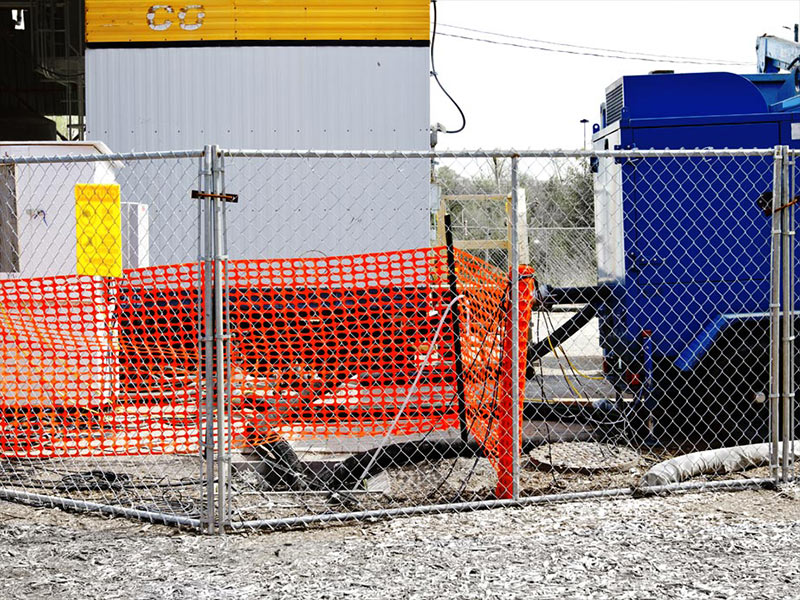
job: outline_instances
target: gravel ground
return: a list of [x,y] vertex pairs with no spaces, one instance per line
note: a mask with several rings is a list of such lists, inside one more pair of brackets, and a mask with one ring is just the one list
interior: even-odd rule
[[303,531],[205,537],[156,526],[0,502],[0,561],[4,566],[0,587],[1,598],[157,598],[161,599],[294,598],[434,599],[447,598],[758,598],[769,599],[800,598],[800,487],[776,491],[747,491],[677,495],[661,498],[602,500],[464,514],[427,516]]

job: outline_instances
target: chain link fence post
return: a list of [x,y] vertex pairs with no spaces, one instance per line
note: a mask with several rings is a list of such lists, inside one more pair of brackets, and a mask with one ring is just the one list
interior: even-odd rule
[[511,283],[512,361],[512,467],[512,498],[518,501],[520,492],[520,405],[521,401],[519,380],[521,375],[519,355],[520,351],[520,340],[519,321],[520,317],[519,302],[519,278],[520,256],[519,247],[518,172],[518,157],[514,156],[511,160],[511,208],[510,212],[511,228],[510,235],[511,255]]
[[794,336],[794,314],[792,264],[794,257],[794,245],[793,208],[789,192],[789,172],[792,167],[789,157],[789,146],[781,146],[782,155],[781,210],[782,250],[782,324],[781,410],[782,443],[781,468],[781,479],[783,483],[789,482],[792,456],[790,449],[793,433],[791,426],[791,416],[793,412],[793,399],[792,380]]
[[217,523],[219,533],[224,533],[229,520],[229,502],[231,478],[231,463],[230,400],[229,325],[227,272],[226,221],[226,200],[224,196],[222,159],[219,146],[215,145],[211,147],[212,165],[211,189],[213,208],[214,280],[214,320],[215,366],[216,371],[214,395],[214,404],[216,411],[217,445],[216,461],[217,467]]
[[202,202],[203,290],[202,295],[204,310],[204,360],[205,386],[202,410],[203,451],[206,474],[205,531],[209,533],[223,533],[230,520],[231,447],[230,414],[229,311],[228,307],[227,262],[223,165],[219,147],[206,145],[202,161]]
[[784,162],[782,148],[776,145],[773,158],[773,194],[771,228],[770,322],[770,352],[769,401],[770,465],[771,475],[776,482],[779,480],[779,405],[781,397],[781,364],[780,360],[781,348],[781,245],[781,208]]
[[790,321],[790,349],[789,406],[789,450],[787,472],[789,480],[795,480],[795,446],[796,426],[795,415],[796,403],[795,382],[796,370],[796,347],[795,320],[797,315],[796,306],[795,270],[796,254],[796,240],[795,203],[796,194],[795,177],[797,156],[790,149],[788,162],[791,175],[788,179],[789,220],[790,232],[789,241],[790,245],[789,278],[789,288],[790,300],[789,304],[792,317]]
[[[216,474],[215,461],[214,419],[215,397],[215,336],[214,307],[215,289],[214,274],[215,248],[214,225],[214,201],[210,196],[202,197],[202,267],[202,299],[204,328],[203,343],[203,365],[204,381],[202,413],[202,447],[205,469],[206,487],[203,519],[205,532],[211,534],[215,533],[216,494],[215,489]],[[213,193],[214,185],[213,162],[214,162],[212,145],[205,145],[202,161],[201,191],[207,194]]]

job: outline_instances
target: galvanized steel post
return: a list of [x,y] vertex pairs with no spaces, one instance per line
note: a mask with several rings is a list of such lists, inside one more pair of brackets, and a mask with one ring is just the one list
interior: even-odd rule
[[[221,215],[220,232],[222,263],[222,290],[223,314],[222,329],[223,337],[225,377],[223,389],[226,395],[226,433],[225,438],[226,502],[222,505],[224,509],[223,528],[227,527],[230,523],[232,511],[231,503],[232,499],[232,480],[231,476],[232,466],[232,423],[231,350],[230,346],[231,341],[230,299],[228,273],[228,238],[227,215],[227,201],[221,201]],[[218,176],[217,186],[220,194],[226,195],[224,156],[222,151],[217,147],[217,157],[216,172]]]
[[789,267],[789,305],[792,317],[789,323],[790,354],[789,401],[789,438],[788,443],[790,447],[787,469],[789,479],[793,479],[795,475],[795,456],[794,452],[795,444],[795,411],[796,395],[795,391],[796,355],[795,319],[797,314],[795,308],[796,299],[795,278],[796,244],[796,224],[795,217],[796,206],[793,201],[796,196],[795,178],[797,154],[791,153],[787,162],[787,168],[791,174],[787,190],[787,200],[789,204],[790,249],[789,254],[790,258]]
[[216,417],[216,463],[217,495],[216,518],[219,533],[224,533],[227,517],[230,458],[228,443],[229,435],[227,381],[228,383],[226,302],[227,292],[223,279],[227,264],[227,257],[224,251],[224,222],[225,200],[221,198],[221,178],[220,149],[215,144],[211,149],[211,170],[212,218],[213,272],[214,376],[214,406]]
[[779,451],[780,423],[779,416],[781,392],[781,341],[780,337],[781,329],[781,263],[782,255],[781,248],[782,244],[780,207],[782,198],[783,170],[783,154],[781,146],[776,146],[774,154],[771,244],[770,318],[770,382],[769,405],[770,441],[771,442],[770,465],[772,478],[777,482],[779,478]]
[[782,146],[782,174],[780,203],[782,240],[782,308],[781,381],[781,436],[782,440],[781,471],[781,480],[788,483],[790,476],[790,462],[792,458],[790,451],[790,445],[793,435],[791,424],[792,407],[794,394],[792,387],[793,351],[794,342],[793,327],[794,318],[792,265],[794,258],[794,231],[792,217],[793,206],[790,206],[789,183],[789,171],[792,167],[790,163],[788,146]]
[[511,245],[511,287],[512,359],[511,363],[512,373],[512,480],[512,500],[518,500],[520,492],[520,379],[519,343],[520,339],[519,322],[520,317],[519,296],[519,271],[520,265],[519,246],[518,183],[518,156],[513,156],[511,160]]
[[[203,525],[207,533],[215,533],[215,500],[214,415],[214,320],[213,305],[214,291],[213,272],[214,268],[213,201],[210,197],[202,198],[202,237],[203,247],[202,262],[203,282],[202,293],[204,326],[203,331],[203,371],[205,375],[204,389],[202,390],[201,447],[203,455],[206,482]],[[212,169],[213,151],[211,146],[205,145],[202,161],[201,189],[205,192],[211,192],[213,188],[213,174]]]

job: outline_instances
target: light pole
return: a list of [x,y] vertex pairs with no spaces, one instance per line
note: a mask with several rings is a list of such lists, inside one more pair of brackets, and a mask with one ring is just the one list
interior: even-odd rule
[[586,138],[587,130],[587,124],[589,123],[589,119],[584,118],[580,120],[580,122],[583,126],[583,150],[587,150],[587,136]]

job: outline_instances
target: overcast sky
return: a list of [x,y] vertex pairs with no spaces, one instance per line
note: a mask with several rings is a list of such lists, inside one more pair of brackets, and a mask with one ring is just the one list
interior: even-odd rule
[[[643,74],[655,69],[673,69],[677,72],[720,71],[755,73],[755,38],[763,32],[791,39],[793,34],[787,29],[800,19],[800,0],[770,1],[654,1],[438,0],[439,32],[528,45],[546,45],[517,39],[504,38],[443,26],[449,25],[535,39],[616,50],[744,62],[740,65],[677,64],[668,60],[649,62],[540,51],[478,42],[437,35],[435,46],[436,69],[443,84],[465,110],[468,127],[460,134],[441,136],[437,149],[513,147],[518,148],[580,148],[583,143],[582,117],[597,123],[606,86],[625,74]],[[431,87],[431,120],[454,129],[461,123],[458,114],[432,80]],[[597,52],[566,47],[576,52]]]

